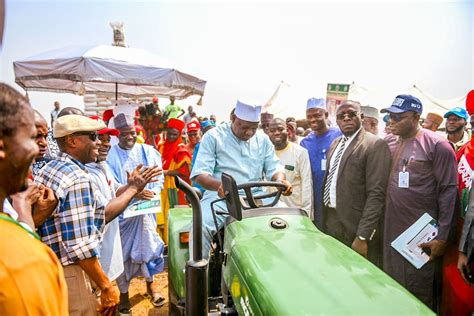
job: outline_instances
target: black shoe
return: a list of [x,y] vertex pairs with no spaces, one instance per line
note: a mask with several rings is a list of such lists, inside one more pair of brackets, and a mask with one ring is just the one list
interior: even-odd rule
[[118,311],[120,316],[131,316],[132,314],[131,308],[131,304],[129,299],[128,292],[126,293],[120,293],[120,302],[118,306]]

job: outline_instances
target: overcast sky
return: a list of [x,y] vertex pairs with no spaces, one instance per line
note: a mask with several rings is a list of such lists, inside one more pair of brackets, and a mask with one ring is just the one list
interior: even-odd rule
[[[0,73],[2,81],[14,84],[12,61],[71,44],[82,45],[111,44],[113,37],[109,21],[124,21],[127,45],[148,50],[173,62],[176,68],[207,81],[203,107],[197,107],[198,115],[216,113],[221,120],[226,118],[239,96],[264,102],[269,99],[282,79],[289,84],[280,97],[279,103],[286,111],[280,115],[303,117],[307,98],[312,97],[324,97],[327,83],[355,83],[369,90],[368,102],[380,108],[389,105],[395,96],[415,84],[431,95],[441,99],[451,99],[461,97],[474,87],[474,1],[374,1],[370,2],[342,1],[208,1],[79,1],[32,1],[6,0],[6,22],[3,46],[0,57]],[[32,104],[48,117],[54,100],[59,100],[61,104],[82,107],[82,98],[72,95],[37,92],[29,94]],[[195,103],[197,97],[177,102],[184,106]],[[161,100],[163,106],[167,100]]]

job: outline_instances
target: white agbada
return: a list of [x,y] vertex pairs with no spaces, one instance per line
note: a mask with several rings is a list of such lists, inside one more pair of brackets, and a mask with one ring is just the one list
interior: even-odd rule
[[[107,224],[104,229],[103,238],[100,249],[100,255],[99,260],[104,271],[111,281],[114,280],[123,273],[124,269],[122,250],[119,226],[119,218],[117,217]],[[103,205],[107,205],[111,199],[115,198],[115,193],[119,185],[115,180],[105,161],[99,163],[92,163],[85,165],[89,172],[90,178],[93,184],[100,192],[93,192],[99,199],[103,199]]]
[[284,171],[286,176],[286,180],[292,184],[293,190],[292,195],[288,196],[281,196],[280,200],[285,203],[289,207],[295,207],[304,209],[312,220],[314,217],[312,203],[312,181],[311,166],[308,151],[304,148],[297,144],[290,142],[284,149],[274,151],[280,160],[280,162],[284,167]]

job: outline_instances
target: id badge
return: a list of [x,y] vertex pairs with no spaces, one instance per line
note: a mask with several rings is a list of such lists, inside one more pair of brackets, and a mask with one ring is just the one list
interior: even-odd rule
[[290,171],[294,171],[295,167],[291,165],[285,165],[284,169],[285,167],[285,169]]
[[326,169],[326,159],[322,159],[321,162],[321,171],[325,171]]
[[409,188],[409,172],[401,171],[403,172],[399,172],[399,179],[398,184],[399,188]]

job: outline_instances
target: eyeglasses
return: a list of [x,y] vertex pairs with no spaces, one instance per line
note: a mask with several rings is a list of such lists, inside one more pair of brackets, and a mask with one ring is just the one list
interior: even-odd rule
[[98,138],[98,134],[95,132],[78,132],[71,135],[76,136],[87,136],[91,139],[89,140],[96,141]]
[[195,137],[199,134],[196,132],[190,132],[189,134],[188,132],[188,137]]
[[358,114],[359,113],[354,111],[350,111],[345,113],[340,113],[336,115],[337,120],[343,120],[346,116],[347,115],[349,119],[351,119],[355,118]]

